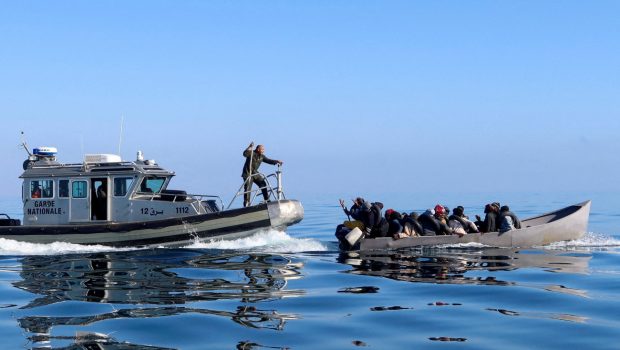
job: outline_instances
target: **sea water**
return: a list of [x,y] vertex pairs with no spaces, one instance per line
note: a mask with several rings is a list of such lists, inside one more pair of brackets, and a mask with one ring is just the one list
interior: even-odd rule
[[[593,200],[588,232],[583,239],[531,249],[499,249],[475,244],[368,253],[339,253],[333,234],[336,225],[345,218],[335,197],[302,199],[307,217],[287,232],[267,230],[252,237],[233,241],[198,242],[184,248],[126,249],[58,243],[42,245],[0,239],[0,336],[2,349],[372,349],[449,348],[468,349],[620,349],[620,217],[616,194],[597,194]],[[511,196],[511,208],[521,217],[543,213],[593,197],[570,195],[562,197]],[[380,198],[386,205],[402,211],[421,210],[436,204],[432,197],[391,195]],[[464,204],[469,215],[480,214],[486,198],[473,196],[444,203],[454,206]],[[0,201],[0,211],[19,217],[19,201]]]

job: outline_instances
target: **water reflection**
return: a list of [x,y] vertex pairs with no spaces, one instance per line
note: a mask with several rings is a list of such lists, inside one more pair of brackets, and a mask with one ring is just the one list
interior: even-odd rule
[[[50,338],[59,341],[73,341],[73,343],[67,346],[56,347],[52,350],[175,350],[172,348],[168,348],[146,345],[127,343],[129,342],[120,342],[113,338],[103,334],[93,333],[85,333],[80,333],[74,337],[60,336],[38,339],[34,339],[34,341],[46,344],[49,342]],[[33,347],[34,350],[48,350],[52,349],[47,345]]]
[[15,287],[44,296],[32,301],[22,308],[30,308],[69,300],[105,303],[136,304],[183,304],[191,302],[227,299],[239,299],[243,302],[254,302],[283,297],[301,295],[304,291],[284,289],[288,279],[300,277],[301,264],[293,262],[284,256],[267,254],[215,254],[211,255],[200,251],[169,250],[123,253],[113,253],[66,256],[33,256],[23,258],[21,276],[24,280],[13,283]]
[[[140,308],[126,307],[110,312],[76,316],[28,316],[17,319],[20,327],[30,334],[27,338],[34,343],[48,342],[57,338],[50,334],[55,326],[87,326],[104,320],[157,318],[191,313],[226,317],[240,326],[278,331],[283,329],[287,321],[297,319],[298,315],[282,313],[272,309],[264,309],[251,304],[287,297],[304,295],[304,291],[287,289],[287,281],[301,276],[302,264],[282,255],[238,253],[224,254],[220,251],[211,252],[202,250],[168,249],[143,251],[61,256],[31,256],[22,258],[21,280],[13,283],[15,287],[40,295],[19,309],[27,310],[67,301],[140,305]],[[231,309],[203,308],[203,302],[217,300],[240,301]],[[76,343],[71,346],[82,346]]]
[[520,312],[511,310],[501,309],[495,309],[489,308],[486,310],[491,311],[498,312],[503,315],[510,316],[518,316],[531,318],[550,319],[579,323],[585,323],[588,319],[588,317],[562,313],[535,312]]
[[[341,253],[338,258],[338,262],[352,266],[346,273],[383,277],[401,281],[432,283],[503,285],[515,285],[515,282],[500,280],[493,276],[467,276],[467,272],[478,271],[505,271],[523,268],[540,268],[550,272],[581,273],[588,273],[588,265],[591,255],[572,252],[508,249],[491,248],[487,249],[422,249],[393,252],[351,252]],[[568,289],[562,286],[544,286],[548,290],[578,294],[583,292]]]

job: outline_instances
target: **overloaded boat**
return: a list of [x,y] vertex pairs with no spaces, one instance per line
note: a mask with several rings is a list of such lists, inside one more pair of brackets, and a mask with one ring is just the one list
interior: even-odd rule
[[[296,200],[285,199],[281,184],[281,168],[266,178],[270,200],[240,208],[231,208],[235,198],[243,194],[241,188],[226,209],[220,196],[188,194],[184,191],[167,189],[175,173],[164,169],[152,160],[145,160],[140,150],[135,161],[123,161],[120,156],[111,154],[86,154],[82,163],[63,164],[56,161],[57,149],[53,147],[37,147],[31,153],[24,142],[29,155],[24,165],[22,193],[23,209],[23,221],[0,214],[6,218],[0,218],[0,238],[33,243],[63,242],[88,245],[95,244],[118,247],[137,247],[180,246],[211,239],[235,239],[249,236],[261,230],[272,228],[283,229],[302,220],[304,213],[301,203]],[[270,186],[269,180],[274,178],[277,183],[275,187]]]
[[555,242],[574,240],[581,238],[587,230],[591,201],[590,200],[566,207],[552,212],[521,220],[521,229],[516,229],[504,232],[470,233],[462,236],[454,235],[421,236],[396,239],[391,237],[367,238],[359,228],[355,228],[340,240],[340,247],[344,250],[374,250],[393,249],[424,246],[455,245],[466,243],[478,243],[492,247],[519,247],[523,248],[546,245]]

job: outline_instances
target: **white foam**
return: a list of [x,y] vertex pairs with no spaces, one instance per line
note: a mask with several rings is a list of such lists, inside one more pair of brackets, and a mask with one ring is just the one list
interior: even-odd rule
[[328,251],[327,247],[315,239],[306,239],[294,238],[289,236],[286,232],[270,229],[255,234],[249,237],[233,240],[214,240],[203,242],[196,242],[186,248],[209,249],[238,250],[259,250],[265,252],[290,253],[316,251]]
[[48,244],[29,243],[0,238],[0,255],[52,255],[72,253],[85,253],[127,250],[132,250],[130,249],[122,249],[99,245],[83,245],[60,242],[56,242]]
[[467,243],[461,243],[451,244],[439,245],[436,247],[443,248],[480,248],[491,247],[489,246],[481,243],[475,242],[469,242]]
[[544,246],[544,248],[549,248],[553,249],[558,248],[587,247],[591,247],[593,248],[600,247],[620,247],[620,240],[614,237],[607,235],[592,232],[588,232],[581,238],[577,240],[568,241],[564,242],[557,242]]

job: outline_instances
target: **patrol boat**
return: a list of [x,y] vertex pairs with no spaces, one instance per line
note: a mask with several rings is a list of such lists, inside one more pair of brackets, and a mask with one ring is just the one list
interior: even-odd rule
[[[62,164],[56,161],[57,148],[51,147],[38,147],[31,152],[24,142],[24,147],[29,155],[24,165],[22,193],[23,207],[23,224],[19,219],[0,218],[0,238],[33,243],[67,242],[75,244],[129,247],[183,246],[198,241],[242,238],[268,228],[283,229],[302,220],[304,211],[300,201],[285,199],[281,184],[281,167],[273,174],[266,176],[271,201],[240,208],[230,208],[236,197],[244,195],[241,188],[226,209],[220,196],[189,194],[184,191],[167,189],[175,173],[164,169],[152,160],[145,160],[140,150],[135,161],[123,161],[120,156],[111,154],[86,154],[82,163]],[[276,188],[269,186],[269,178],[277,182]]]

